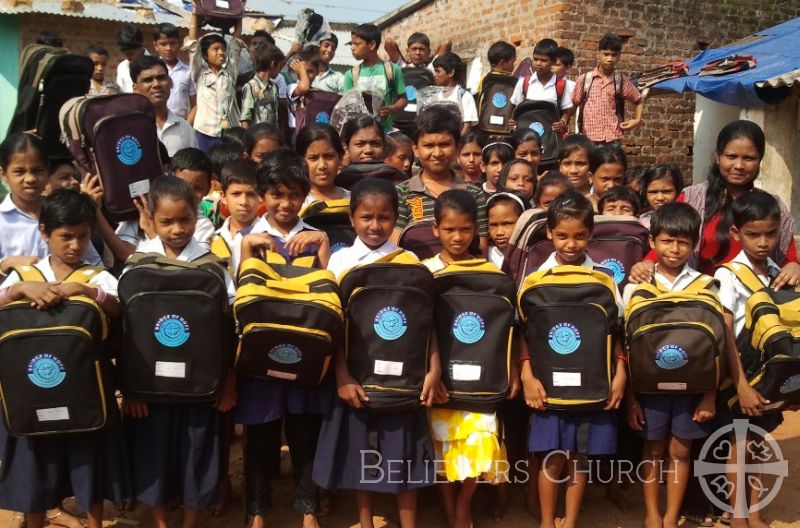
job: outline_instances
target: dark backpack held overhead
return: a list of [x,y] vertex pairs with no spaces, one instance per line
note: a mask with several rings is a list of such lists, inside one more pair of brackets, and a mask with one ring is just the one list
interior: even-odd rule
[[195,4],[197,10],[196,14],[204,25],[208,25],[222,30],[226,32],[230,30],[244,16],[244,2],[241,0],[201,0]]

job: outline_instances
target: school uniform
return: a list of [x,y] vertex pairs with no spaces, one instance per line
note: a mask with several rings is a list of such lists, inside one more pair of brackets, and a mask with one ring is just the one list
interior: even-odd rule
[[[314,197],[309,193],[304,200],[301,209],[303,209],[312,204],[323,200],[318,199]],[[349,199],[351,195],[351,191],[347,189],[338,186],[335,188],[343,193],[342,199]]]
[[[533,411],[528,436],[528,448],[530,453],[536,453],[560,450],[598,456],[615,454],[617,450],[617,428],[618,420],[617,411]],[[609,273],[611,272],[597,265],[587,253],[581,266]],[[551,269],[558,265],[555,252],[537,269],[541,271]],[[618,289],[615,296],[620,315],[625,312]]]
[[[66,497],[75,496],[80,507],[87,511],[94,505],[104,500],[121,501],[131,496],[130,471],[125,445],[125,439],[120,427],[112,425],[103,430],[95,432],[65,435],[17,438],[9,435],[4,420],[0,420],[0,459],[2,463],[0,474],[0,509],[27,512],[39,512],[55,507]],[[101,271],[89,280],[89,284],[101,288],[109,295],[117,296],[117,281],[108,271]],[[56,278],[48,255],[34,265],[47,282],[55,282]],[[0,287],[5,288],[22,281],[17,272],[11,272]],[[118,407],[112,402],[108,409],[108,421],[113,424],[119,420]]]
[[[710,434],[710,423],[697,423],[692,419],[695,411],[703,396],[702,394],[637,394],[636,397],[644,413],[645,421],[642,431],[636,433],[646,440],[666,440],[671,436],[686,440],[693,440],[703,438]],[[654,274],[658,287],[664,291],[673,292],[682,291],[703,274],[686,264],[673,281],[659,272],[657,264]],[[625,288],[622,299],[627,307],[637,286],[636,284],[628,284]],[[711,290],[716,292],[716,287],[710,286]]]
[[494,264],[499,268],[503,269],[502,268],[504,261],[504,254],[502,250],[493,245],[492,244],[489,248],[488,256],[488,260]]
[[[313,476],[315,482],[325,489],[347,489],[378,492],[396,493],[429,486],[435,483],[433,458],[434,454],[425,408],[409,412],[379,414],[370,412],[365,408],[355,409],[336,397],[333,409],[324,416],[314,461]],[[358,237],[353,245],[332,255],[328,267],[338,278],[347,270],[356,266],[369,264],[398,249],[388,241],[378,248],[370,249]]]
[[236,276],[241,259],[241,245],[243,237],[251,232],[257,221],[256,219],[248,226],[238,231],[235,235],[231,233],[230,226],[230,218],[227,218],[219,229],[215,233],[215,237],[221,238],[225,243],[230,251],[229,270],[231,270],[234,277]]
[[[162,506],[171,501],[179,501],[185,508],[198,509],[209,506],[217,500],[218,486],[221,477],[220,468],[222,437],[220,414],[214,407],[214,402],[172,404],[158,403],[148,403],[148,416],[142,419],[127,417],[124,424],[131,460],[134,497],[151,506]],[[178,257],[179,261],[189,262],[206,255],[209,251],[192,238]],[[137,251],[167,255],[162,241],[157,237],[140,243]],[[229,300],[232,304],[235,295],[235,288],[227,272],[225,278]],[[126,267],[123,274],[131,267]]]

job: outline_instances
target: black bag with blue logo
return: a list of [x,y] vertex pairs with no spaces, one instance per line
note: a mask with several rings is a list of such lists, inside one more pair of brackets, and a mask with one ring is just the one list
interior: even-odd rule
[[597,265],[609,270],[612,274],[615,282],[621,290],[627,285],[630,269],[637,263],[643,260],[649,251],[649,230],[645,227],[634,217],[596,215],[594,219],[594,230],[587,249],[587,253]]
[[372,263],[350,269],[340,277],[340,290],[345,311],[345,348],[348,368],[351,375],[364,389],[369,399],[365,404],[372,412],[405,412],[419,408],[424,378],[428,369],[428,351],[430,332],[433,326],[435,285],[431,272],[408,252],[398,250]]
[[297,132],[303,128],[314,125],[330,124],[333,110],[336,104],[341,98],[340,94],[321,90],[313,89],[301,98],[301,102],[295,112],[296,125],[295,130]]
[[482,259],[454,262],[434,274],[437,294],[435,316],[435,326],[441,361],[442,380],[448,391],[449,400],[443,407],[480,412],[494,412],[499,404],[506,399],[511,366],[516,287],[513,279],[503,273],[494,265]]
[[510,102],[518,80],[515,76],[491,72],[484,77],[481,83],[481,90],[478,105],[479,122],[478,129],[485,133],[493,135],[510,135],[513,129],[509,124],[515,106]]
[[302,208],[299,215],[307,225],[325,232],[329,239],[331,254],[352,245],[357,238],[350,219],[350,199],[346,198],[321,201],[315,201]]
[[569,410],[603,409],[611,386],[611,356],[613,339],[619,328],[620,316],[616,301],[616,289],[613,279],[602,271],[581,266],[557,266],[550,269],[536,272],[525,278],[518,297],[518,308],[529,350],[534,374],[541,382],[547,395],[546,409]]
[[402,69],[406,90],[405,95],[408,103],[404,109],[393,116],[393,122],[396,128],[410,137],[414,135],[415,124],[417,113],[417,92],[422,89],[434,84],[433,72],[427,68],[407,67]]
[[[110,360],[103,355],[103,342],[107,335],[107,319],[101,308],[90,298],[75,295],[46,310],[37,310],[25,299],[0,307],[0,391],[2,395],[3,415],[8,432],[15,436],[36,436],[97,431],[117,421],[118,415],[112,383],[114,378]],[[64,282],[87,283],[101,268],[86,266],[74,271]],[[40,272],[31,265],[15,268],[22,281],[46,282]]]
[[210,253],[190,262],[173,260],[156,253],[134,253],[125,264],[131,267],[120,277],[118,291],[123,313],[124,329],[123,352],[118,362],[121,388],[126,398],[151,402],[173,403],[214,400],[222,386],[225,370],[232,360],[233,328],[225,279],[226,271],[224,262]]

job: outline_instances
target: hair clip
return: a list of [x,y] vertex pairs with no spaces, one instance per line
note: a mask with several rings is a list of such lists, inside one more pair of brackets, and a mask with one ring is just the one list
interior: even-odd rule
[[522,199],[518,196],[512,193],[508,192],[498,192],[491,195],[487,200],[487,206],[494,200],[503,197],[507,197],[512,199],[518,203],[521,207],[523,211],[527,209]]
[[496,141],[490,143],[486,145],[482,148],[482,153],[486,151],[486,149],[492,146],[497,145],[503,145],[507,146],[513,150],[513,146],[510,144],[506,142],[500,141]]

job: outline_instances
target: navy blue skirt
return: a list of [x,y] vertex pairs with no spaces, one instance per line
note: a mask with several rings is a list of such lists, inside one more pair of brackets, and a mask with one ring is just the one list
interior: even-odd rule
[[56,506],[65,498],[75,496],[79,505],[86,511],[106,499],[117,502],[131,497],[130,471],[121,427],[116,426],[100,432],[52,436],[17,438],[9,435],[4,420],[0,421],[0,509],[32,513],[45,511]]
[[393,413],[381,414],[371,413],[365,409],[354,409],[338,399],[332,410],[324,417],[317,446],[313,470],[313,482],[326,489],[357,490],[390,493],[407,491],[435,484],[434,454],[427,415],[424,409],[409,413]]
[[151,506],[162,506],[171,501],[179,501],[185,508],[198,509],[212,505],[217,499],[220,472],[222,442],[221,415],[214,408],[212,403],[176,404],[154,404],[150,403],[148,418],[138,419],[126,416],[125,427],[130,452],[134,497]]
[[615,454],[617,450],[617,411],[596,411],[590,412],[568,411],[533,411],[528,438],[528,448],[531,453],[547,452],[557,450],[576,452],[581,454],[598,456]]

